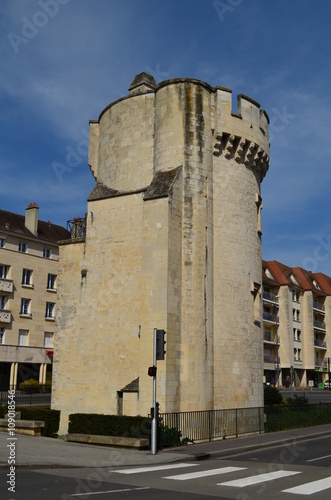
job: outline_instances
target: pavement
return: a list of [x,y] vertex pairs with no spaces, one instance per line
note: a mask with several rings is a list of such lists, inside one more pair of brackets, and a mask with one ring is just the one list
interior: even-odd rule
[[140,466],[180,462],[184,461],[209,459],[230,456],[235,454],[307,440],[331,435],[331,424],[257,435],[188,445],[160,451],[154,455],[149,451],[144,451],[67,442],[63,440],[44,437],[35,437],[17,434],[15,438],[9,436],[7,432],[0,432],[0,470],[9,470],[9,460],[15,460],[15,466],[19,469],[60,468],[82,468],[130,466]]

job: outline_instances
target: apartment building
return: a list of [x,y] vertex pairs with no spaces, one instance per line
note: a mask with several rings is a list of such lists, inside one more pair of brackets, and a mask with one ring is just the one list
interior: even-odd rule
[[299,267],[292,268],[276,261],[263,261],[263,331],[264,353],[264,382],[283,387],[292,387],[320,386],[329,378],[331,350],[331,277],[321,273],[313,273]]
[[58,248],[57,241],[68,237],[68,233],[63,227],[47,222],[38,220],[39,207],[35,203],[29,205],[26,210],[25,216],[0,209],[0,389],[7,390],[9,386],[16,387],[24,380],[33,378],[42,383],[51,378],[53,353],[53,339],[55,327],[55,316],[57,288],[58,256]]

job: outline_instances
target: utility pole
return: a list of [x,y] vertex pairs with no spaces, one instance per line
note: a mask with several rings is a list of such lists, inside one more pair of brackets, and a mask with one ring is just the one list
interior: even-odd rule
[[166,333],[165,330],[159,330],[154,327],[153,348],[153,366],[148,368],[148,375],[153,377],[153,398],[152,415],[151,438],[151,451],[154,456],[157,452],[157,439],[158,417],[158,411],[159,405],[156,400],[156,386],[157,364],[157,360],[164,360],[166,351],[165,351],[164,347],[166,343],[164,339]]
[[278,390],[280,389],[279,384],[279,354],[278,335],[278,304],[279,296],[276,296],[275,298],[277,302],[276,301],[275,307],[276,315],[275,319],[276,325],[276,355],[277,373],[277,386]]
[[157,452],[157,428],[156,395],[156,370],[157,370],[156,366],[157,362],[156,356],[157,348],[156,350],[157,344],[157,330],[158,329],[154,328],[153,354],[153,367],[155,367],[153,378],[153,415],[151,431],[151,447],[152,455],[155,455]]

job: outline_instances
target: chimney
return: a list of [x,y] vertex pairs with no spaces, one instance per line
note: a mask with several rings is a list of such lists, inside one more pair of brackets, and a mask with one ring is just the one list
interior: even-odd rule
[[37,235],[38,231],[38,216],[39,208],[37,204],[35,203],[30,203],[25,212],[25,225],[36,237]]

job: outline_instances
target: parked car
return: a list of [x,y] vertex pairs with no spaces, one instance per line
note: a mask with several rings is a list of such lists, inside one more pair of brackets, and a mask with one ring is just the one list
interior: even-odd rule
[[330,380],[326,380],[324,383],[324,389],[328,389],[331,388],[331,382]]

